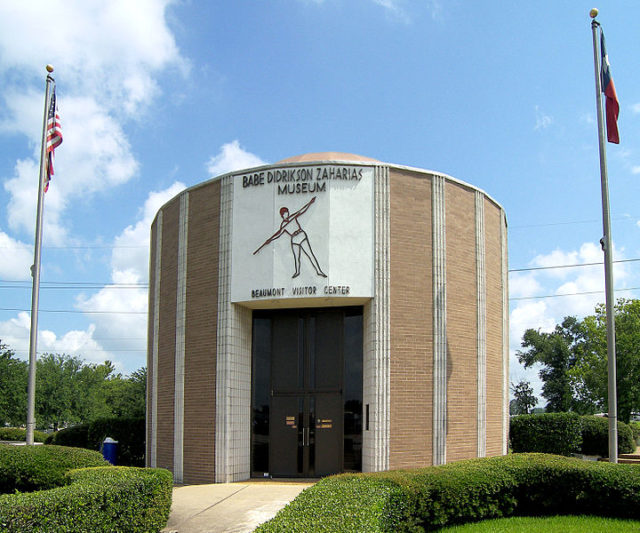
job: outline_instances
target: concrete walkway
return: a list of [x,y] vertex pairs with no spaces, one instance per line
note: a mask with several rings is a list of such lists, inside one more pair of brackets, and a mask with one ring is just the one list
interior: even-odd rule
[[171,512],[167,526],[161,531],[165,533],[240,533],[251,532],[260,524],[270,519],[306,488],[314,484],[314,481],[264,481],[260,480],[234,483],[201,485],[178,486],[174,488]]

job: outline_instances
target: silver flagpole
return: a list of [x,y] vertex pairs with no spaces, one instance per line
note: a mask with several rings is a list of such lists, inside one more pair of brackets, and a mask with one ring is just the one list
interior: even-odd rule
[[601,242],[604,254],[607,330],[608,378],[608,410],[609,432],[609,462],[618,463],[617,415],[616,360],[615,333],[615,308],[613,274],[612,257],[612,247],[608,183],[605,140],[600,67],[600,51],[597,36],[597,31],[600,25],[595,19],[599,12],[595,8],[590,11],[593,42],[597,104],[597,118],[599,138],[603,227],[604,234]]
[[44,204],[44,195],[45,177],[47,169],[47,157],[46,146],[48,113],[50,104],[51,84],[56,84],[50,74],[54,71],[52,65],[47,65],[46,69],[49,73],[46,78],[45,104],[44,111],[39,180],[35,240],[34,262],[31,268],[31,274],[33,279],[32,294],[30,339],[29,356],[28,391],[27,423],[26,434],[26,445],[34,445],[35,413],[36,360],[37,344],[37,335],[39,300],[41,256],[42,223]]

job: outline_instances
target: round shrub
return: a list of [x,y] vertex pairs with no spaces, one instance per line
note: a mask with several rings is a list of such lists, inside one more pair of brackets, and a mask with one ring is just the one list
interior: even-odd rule
[[88,446],[88,434],[89,424],[80,424],[78,425],[62,429],[49,435],[44,443],[65,446],[69,446],[73,447],[93,449]]
[[510,439],[512,448],[515,453],[544,453],[568,456],[580,450],[582,439],[580,417],[574,413],[543,413],[545,414],[515,416],[510,419]]
[[[586,455],[595,455],[607,457],[609,453],[609,423],[608,418],[593,416],[581,416],[582,438],[582,453]],[[618,453],[632,453],[635,449],[631,428],[626,424],[622,422],[618,422],[617,426],[618,432]]]
[[102,418],[87,424],[83,424],[60,430],[49,437],[47,443],[66,446],[80,447],[100,451],[105,438],[110,437],[118,441],[117,454],[117,464],[123,466],[145,466],[145,439],[146,423],[145,418]]
[[147,469],[111,466],[73,470],[68,473],[68,484],[51,490],[24,493],[0,495],[0,530],[4,533],[22,533],[28,531],[67,533],[111,533],[115,532],[140,533],[159,532],[166,524],[170,511],[172,492],[172,475],[165,469]]
[[319,532],[404,532],[433,531],[444,526],[512,515],[531,515],[586,514],[640,520],[640,470],[637,466],[588,461],[547,454],[511,454],[507,456],[462,461],[441,466],[413,470],[330,477],[305,490],[273,519],[255,530],[260,533]]
[[[0,428],[0,441],[13,441],[26,442],[26,429],[18,428]],[[47,434],[43,432],[35,430],[34,433],[34,442],[46,442]]]
[[68,482],[64,475],[72,469],[95,466],[104,466],[108,464],[98,452],[77,448],[41,445],[35,446],[17,446],[5,444],[0,444],[0,493],[11,493],[15,491],[27,492],[48,489],[64,485]]

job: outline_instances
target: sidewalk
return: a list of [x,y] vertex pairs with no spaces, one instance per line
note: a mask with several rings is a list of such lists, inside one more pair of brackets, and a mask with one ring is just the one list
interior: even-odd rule
[[161,531],[165,533],[240,533],[251,532],[260,524],[270,519],[306,488],[313,485],[315,481],[266,481],[259,480],[243,482],[220,484],[180,486],[174,487],[171,511],[167,526]]

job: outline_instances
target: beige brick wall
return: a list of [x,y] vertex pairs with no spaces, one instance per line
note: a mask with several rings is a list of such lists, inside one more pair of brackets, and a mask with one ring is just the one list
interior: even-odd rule
[[503,400],[502,395],[504,379],[502,325],[503,315],[502,292],[502,270],[500,249],[502,214],[501,210],[490,200],[485,200],[485,225],[487,253],[486,261],[487,279],[487,422],[487,456],[501,455],[503,438],[502,415]]
[[469,458],[477,456],[477,312],[475,191],[454,182],[447,181],[445,188],[446,222],[446,268],[447,290],[447,462]]
[[[395,169],[390,168],[390,294],[391,339],[390,370],[390,469],[432,465],[433,333],[431,179],[423,173]],[[445,189],[446,221],[447,355],[447,462],[476,457],[478,453],[477,391],[478,381],[476,235],[475,189],[447,178]],[[485,198],[485,240],[487,280],[487,385],[487,455],[502,454],[503,373],[502,340],[503,323],[500,225],[503,211],[492,201]]]
[[432,260],[431,181],[423,175],[391,168],[390,173],[390,393],[390,469],[431,465],[432,460],[432,381],[433,361]]
[[152,431],[151,416],[153,405],[152,399],[153,369],[153,360],[152,362],[153,346],[154,318],[154,299],[150,296],[154,294],[156,281],[155,274],[156,252],[155,244],[157,239],[157,219],[151,226],[150,240],[151,244],[150,249],[149,285],[148,292],[149,296],[148,317],[148,328],[147,337],[148,341],[147,356],[147,375],[146,398],[146,415],[147,419],[146,426],[146,448],[145,457],[147,466],[151,466],[150,460],[151,454]]
[[173,466],[174,416],[174,379],[176,315],[178,237],[180,202],[178,196],[163,208],[162,249],[161,263],[162,267],[160,290],[159,325],[158,344],[158,358],[157,453],[156,465],[171,470]]
[[215,478],[215,426],[217,315],[218,289],[218,260],[220,213],[220,182],[213,182],[199,189],[190,195],[187,264],[187,298],[185,348],[185,377],[183,479],[184,483],[213,483]]

